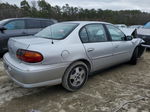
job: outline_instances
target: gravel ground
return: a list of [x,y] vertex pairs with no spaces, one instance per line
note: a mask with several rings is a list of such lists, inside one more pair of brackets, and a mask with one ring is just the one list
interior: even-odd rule
[[58,86],[46,87],[30,89],[25,89],[18,86],[11,81],[7,76],[3,69],[2,63],[0,60],[0,112],[57,112],[150,112],[150,52],[146,52],[143,57],[139,59],[138,64],[134,66],[127,64],[123,64],[106,70],[102,72],[95,73],[94,75],[89,77],[87,84],[83,88],[76,92],[71,93],[64,90],[59,84]]

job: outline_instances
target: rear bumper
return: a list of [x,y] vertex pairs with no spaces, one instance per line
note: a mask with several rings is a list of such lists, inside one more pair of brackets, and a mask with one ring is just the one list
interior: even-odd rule
[[6,53],[3,58],[4,67],[6,72],[11,79],[18,84],[23,87],[28,88],[44,86],[49,85],[53,85],[60,84],[62,80],[62,77],[65,71],[69,64],[65,63],[56,64],[50,65],[29,65],[16,61],[10,57],[9,53]]

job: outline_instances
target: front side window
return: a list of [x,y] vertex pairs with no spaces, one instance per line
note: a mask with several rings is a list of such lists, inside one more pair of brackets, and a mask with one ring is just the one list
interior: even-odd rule
[[111,37],[113,41],[123,41],[125,36],[123,32],[117,28],[111,25],[106,25],[110,34]]
[[23,29],[25,29],[25,24],[24,20],[15,20],[13,21],[12,21],[8,23],[5,25],[3,26],[9,30]]
[[64,38],[72,32],[78,25],[79,24],[73,23],[56,23],[58,24],[54,24],[52,25],[47,27],[35,35],[36,36],[46,38],[53,39],[57,39],[55,40],[59,39],[63,39]]
[[86,28],[88,34],[89,40],[89,42],[102,42],[107,41],[107,38],[103,25],[99,24],[90,24],[92,25],[87,25]]
[[2,25],[6,23],[8,20],[9,22],[9,19],[5,19],[0,21],[0,25]]

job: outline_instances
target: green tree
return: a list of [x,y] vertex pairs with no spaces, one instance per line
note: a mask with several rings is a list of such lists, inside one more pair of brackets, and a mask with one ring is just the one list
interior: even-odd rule
[[48,18],[52,16],[52,9],[51,5],[44,0],[39,0],[38,3],[38,4],[40,11],[40,16],[43,17]]
[[16,5],[11,5],[7,3],[4,3],[0,0],[0,20],[2,19],[16,17],[34,17],[49,18],[53,18],[58,20],[59,21],[78,20],[89,20],[104,21],[112,23],[117,24],[121,23],[129,25],[138,24],[144,24],[149,21],[150,21],[150,13],[144,12],[139,11],[141,10],[128,10],[114,11],[110,10],[94,9],[84,9],[82,8],[69,6],[69,4],[67,4],[61,7],[56,5],[57,6],[52,6],[45,0],[32,1],[29,4],[27,0],[22,0],[20,4],[21,7],[17,7]]
[[22,0],[20,4],[23,16],[30,16],[31,11],[29,3],[25,0],[23,0],[23,2]]

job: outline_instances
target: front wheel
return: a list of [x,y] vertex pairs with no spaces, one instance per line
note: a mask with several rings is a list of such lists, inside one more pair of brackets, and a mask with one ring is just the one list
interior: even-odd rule
[[130,61],[130,64],[135,65],[137,64],[137,60],[139,53],[138,55],[139,51],[138,47],[136,47],[133,53],[132,57]]
[[143,54],[145,50],[145,47],[142,47],[141,45],[137,48],[139,48],[138,51],[138,58],[140,58]]
[[86,82],[88,78],[89,70],[88,66],[86,64],[82,62],[76,62],[70,65],[70,66],[66,71],[63,77],[62,82],[63,87],[69,91],[75,91],[81,88]]

